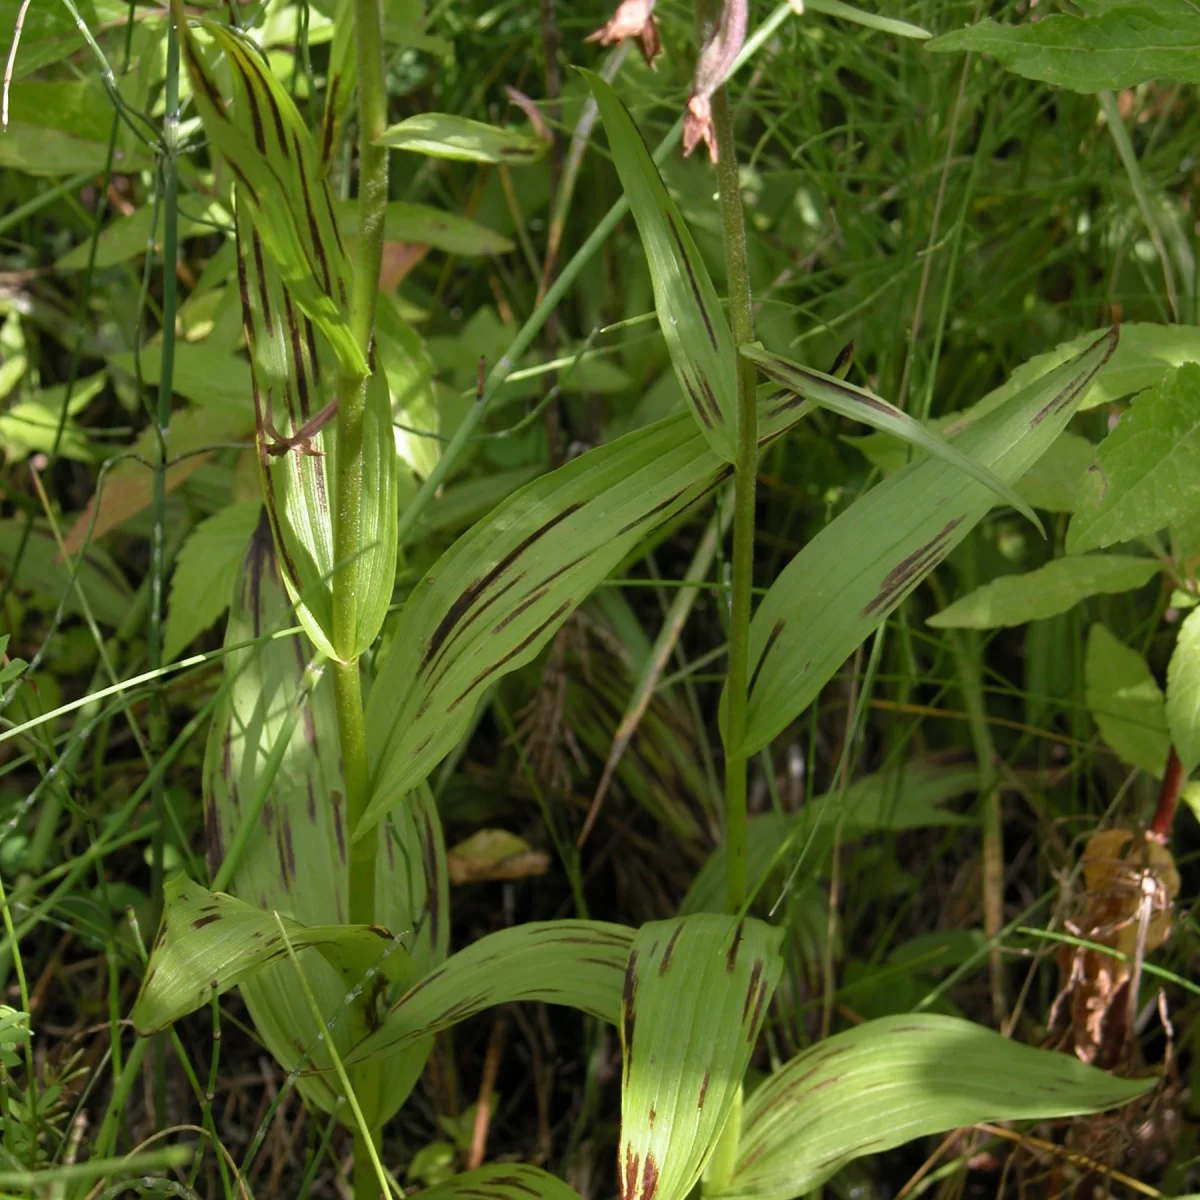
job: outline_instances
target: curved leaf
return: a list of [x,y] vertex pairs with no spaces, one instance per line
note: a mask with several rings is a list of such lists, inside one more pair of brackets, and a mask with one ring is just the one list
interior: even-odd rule
[[579,1200],[579,1194],[563,1181],[534,1165],[525,1163],[495,1163],[453,1177],[438,1184],[421,1189],[420,1195],[428,1200]]
[[778,949],[782,933],[759,921],[723,915],[703,914],[646,924],[638,930],[627,961],[620,1027],[623,1051],[622,1118],[618,1163],[622,1200],[684,1200],[700,1178],[731,1111],[783,965]]
[[[753,617],[750,634],[751,690],[746,738],[740,747],[727,747],[728,753],[749,754],[762,747],[807,707],[850,654],[987,513],[995,499],[988,489],[937,459],[923,459],[894,474],[859,499],[815,536],[779,575]],[[970,424],[958,437],[957,448],[1010,483],[1019,478],[1069,421],[1087,387],[1117,343],[1114,329],[1073,361],[1054,370],[1011,398],[1005,405]]]
[[850,419],[861,422],[926,451],[983,484],[1022,513],[1043,532],[1041,524],[1032,509],[1011,487],[916,420],[870,392],[833,376],[799,365],[754,345],[744,345],[739,349],[742,355],[755,363],[764,375],[821,406]]
[[1186,779],[1200,762],[1200,609],[1193,609],[1180,626],[1175,647],[1169,663],[1166,702],[1166,716],[1170,733]]
[[440,967],[424,977],[393,1005],[378,1029],[355,1048],[348,1061],[361,1062],[388,1048],[401,1048],[418,1043],[484,1009],[519,1000],[532,1000],[576,1008],[616,1025],[620,1010],[622,983],[634,932],[625,926],[596,921],[564,920],[518,925],[484,937],[446,960]]
[[[131,1019],[142,1036],[156,1032],[270,965],[288,957],[286,944],[273,913],[258,909],[225,893],[212,892],[181,875],[164,883],[164,914]],[[388,976],[401,979],[414,973],[403,946],[384,929],[374,926],[334,925],[306,926],[286,917],[282,920],[293,949],[318,948],[349,989],[373,966]]]
[[692,412],[716,455],[733,462],[737,415],[736,353],[732,335],[712,281],[687,226],[663,182],[641,134],[614,89],[599,75],[581,70],[593,92],[608,136],[610,149],[639,230],[652,281],[659,323],[674,367]]
[[376,144],[445,159],[496,164],[524,165],[537,161],[545,154],[549,143],[534,135],[497,127],[452,114],[438,113],[422,113],[392,125],[375,139]]
[[[569,615],[648,533],[716,489],[732,469],[713,454],[687,414],[678,414],[592,450],[520,489],[452,545],[412,591],[372,688],[366,710],[372,796],[359,834],[381,818],[396,798],[415,787],[467,730],[478,698],[503,675],[527,663],[543,648]],[[807,412],[807,404],[789,396],[760,401],[759,441],[766,443],[781,435]]]
[[746,1100],[737,1161],[730,1183],[712,1195],[727,1200],[791,1200],[816,1188],[852,1160],[867,1153],[877,1154],[917,1138],[984,1121],[1039,1119],[1094,1112],[1126,1103],[1155,1085],[1156,1079],[1122,1080],[1091,1067],[1066,1054],[1028,1047],[968,1021],[938,1015],[908,1014],[878,1019],[820,1042],[778,1070]]

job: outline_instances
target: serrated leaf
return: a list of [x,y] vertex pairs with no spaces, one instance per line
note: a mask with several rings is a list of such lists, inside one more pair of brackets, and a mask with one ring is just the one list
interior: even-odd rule
[[1066,547],[1073,554],[1154,533],[1200,507],[1200,365],[1189,363],[1165,373],[1159,384],[1136,397],[1115,428],[1098,448],[1096,462],[1084,478],[1073,519],[1068,529]]
[[1185,777],[1191,774],[1200,763],[1200,607],[1190,613],[1181,624],[1168,669],[1166,700],[1166,717],[1171,739],[1182,766]]
[[[269,965],[287,958],[287,949],[273,913],[258,909],[225,893],[212,892],[180,875],[164,884],[164,915],[130,1019],[143,1037],[161,1030]],[[289,918],[283,918],[284,929],[294,949],[317,948],[341,976],[347,991],[372,966],[404,976],[413,974],[403,947],[393,945],[393,937],[380,927],[345,925],[305,926]]]
[[391,126],[375,139],[375,144],[445,159],[495,164],[525,165],[538,161],[548,149],[548,143],[538,136],[509,129],[503,129],[457,115],[431,112],[416,115]]
[[[332,680],[324,676],[306,696],[302,691],[307,653],[300,638],[280,638],[247,647],[246,642],[292,624],[291,608],[276,568],[270,533],[264,518],[254,536],[233,594],[225,645],[244,647],[227,652],[223,665],[232,685],[215,712],[204,757],[205,840],[210,877],[215,877],[247,824],[248,841],[229,878],[229,890],[263,910],[276,909],[306,925],[343,924],[348,912],[350,858],[342,772]],[[448,938],[448,884],[440,821],[428,790],[421,790],[397,808],[377,850],[375,911],[378,921],[393,932],[408,931],[405,942],[414,978],[444,960]],[[294,1069],[307,1048],[314,1073],[299,1078],[300,1091],[313,1103],[330,1112],[339,1098],[325,1043],[314,1042],[320,1031],[295,981],[291,964],[279,962],[241,983],[242,995],[264,1042],[288,1072]],[[352,1046],[343,979],[318,958],[302,965],[338,1051],[345,1054]],[[427,1040],[385,1060],[384,1085],[378,1097],[380,1113],[387,1116],[403,1103],[423,1068],[431,1044]],[[272,755],[290,728],[291,732],[273,777],[268,774]],[[259,812],[250,809],[270,785]]]
[[757,920],[714,914],[701,914],[645,924],[637,932],[627,966],[620,1028],[623,1052],[621,1133],[618,1160],[622,1200],[684,1200],[701,1176],[729,1116],[783,965],[779,950],[781,932]]
[[353,1050],[349,1062],[366,1061],[385,1049],[401,1048],[420,1042],[486,1008],[520,1000],[571,1006],[614,1025],[619,1019],[623,981],[634,933],[626,926],[587,920],[560,920],[519,925],[485,936],[446,960],[440,967],[425,976],[389,1010],[378,1029]]
[[1085,662],[1086,702],[1105,741],[1124,763],[1147,771],[1156,777],[1162,777],[1170,747],[1163,694],[1141,654],[1120,642],[1104,625],[1096,623],[1089,630]]
[[226,58],[234,85],[232,105],[223,97],[190,29],[180,0],[172,0],[172,13],[178,30],[182,59],[192,84],[193,99],[207,135],[223,156],[237,181],[240,200],[249,206],[261,244],[300,310],[325,334],[344,373],[366,377],[369,368],[348,323],[350,266],[337,226],[331,196],[314,142],[291,97],[270,71],[254,46],[234,31],[209,20],[200,24]]
[[[460,256],[498,255],[512,252],[515,244],[508,238],[471,219],[424,204],[395,201],[387,204],[385,218],[385,239],[424,245]],[[340,230],[347,241],[357,236],[357,205],[353,202],[343,202],[337,206]]]
[[920,423],[872,393],[833,376],[799,365],[752,344],[740,347],[740,354],[754,362],[765,376],[821,406],[850,419],[861,422],[919,448],[949,464],[981,483],[1016,508],[1042,531],[1041,523],[1032,510],[1011,487]]
[[1045,619],[1067,611],[1091,595],[1116,594],[1140,588],[1162,571],[1161,565],[1153,559],[1124,556],[1070,556],[1053,560],[1041,567],[1024,573],[1001,577],[973,591],[930,618],[928,624],[937,628],[989,629],[1018,626],[1029,621]]
[[903,1014],[872,1021],[822,1041],[787,1063],[746,1099],[736,1167],[728,1186],[712,1194],[722,1200],[789,1200],[812,1191],[854,1159],[868,1153],[876,1155],[917,1138],[981,1122],[1052,1118],[1099,1111],[1126,1103],[1156,1085],[1156,1079],[1121,1079],[1090,1067],[1069,1055],[1025,1046],[985,1028],[957,1018],[927,1014]]
[[440,1183],[421,1189],[420,1195],[428,1200],[580,1200],[578,1193],[563,1181],[532,1164],[522,1163],[496,1163],[454,1176]]
[[581,70],[593,92],[603,120],[612,156],[638,227],[651,278],[660,327],[676,373],[693,414],[715,454],[732,463],[737,424],[736,354],[732,334],[709,274],[683,218],[665,186],[641,134],[614,89],[599,75]]
[[[995,500],[990,490],[935,458],[915,462],[882,482],[827,525],[783,570],[756,611],[750,629],[751,688],[746,738],[741,747],[727,747],[727,753],[749,754],[765,745],[814,700],[849,655],[988,512]],[[1010,484],[1020,477],[1064,428],[1094,376],[1116,345],[1115,329],[1074,360],[1054,370],[1012,397],[1005,405],[972,423],[958,435],[957,448]]]
[[[410,593],[367,703],[366,714],[372,797],[357,835],[379,821],[395,798],[416,786],[467,730],[478,698],[503,675],[531,661],[572,612],[648,533],[716,489],[732,469],[714,455],[688,415],[681,413],[592,450],[522,488],[454,543]],[[807,407],[794,397],[760,402],[760,441],[777,438],[803,415]]]
[[336,571],[345,565],[336,559],[332,502],[337,494],[338,451],[332,422],[311,437],[308,446],[282,449],[277,442],[298,439],[333,397],[334,373],[323,359],[324,342],[315,326],[293,301],[291,291],[266,255],[257,229],[237,202],[238,258],[245,335],[251,354],[251,380],[255,406],[260,469],[266,506],[285,582],[305,631],[319,649],[330,657],[353,661],[375,641],[391,600],[395,582],[398,512],[397,469],[390,394],[385,373],[379,368],[366,379],[362,437],[361,523],[358,532],[355,626],[349,644],[335,645],[333,609]]
[[933,52],[980,52],[992,56],[1007,69],[1025,77],[1084,93],[1127,88],[1152,80],[1200,83],[1200,35],[1196,30],[1195,11],[1187,0],[1093,0],[1080,4],[1084,14],[1054,13],[1016,25],[1002,25],[990,19],[937,38],[926,47]]
[[[827,869],[826,853],[838,835],[844,844],[876,831],[943,827],[968,823],[969,819],[945,807],[947,801],[979,789],[979,775],[976,766],[944,768],[916,763],[855,780],[845,789],[810,798],[797,814],[765,813],[747,822],[747,878],[751,892],[778,861],[780,849],[789,843],[791,851],[778,864],[786,868],[802,852],[814,872]],[[679,913],[722,912],[725,906],[726,847],[722,844],[715,849],[692,882],[680,906]],[[770,903],[776,897],[760,892],[760,897]]]
[[163,662],[170,662],[201,633],[215,623],[228,608],[234,583],[252,534],[258,524],[261,501],[238,501],[199,523],[184,542],[176,559],[168,602],[163,649]]

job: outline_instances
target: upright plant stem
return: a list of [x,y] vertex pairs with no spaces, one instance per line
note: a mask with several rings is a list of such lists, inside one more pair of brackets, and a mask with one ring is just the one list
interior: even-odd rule
[[[368,772],[359,665],[354,655],[359,573],[357,558],[362,516],[363,442],[366,379],[344,374],[339,382],[337,432],[337,476],[334,522],[335,561],[341,564],[333,583],[334,644],[342,661],[334,664],[335,698],[343,766],[348,828],[354,829],[365,810],[368,797]],[[358,81],[359,230],[356,247],[349,324],[359,348],[374,370],[373,330],[383,248],[384,223],[388,192],[388,150],[374,143],[387,124],[382,0],[354,0],[353,11]],[[375,910],[377,832],[352,842],[349,878],[349,922],[374,924]],[[355,1194],[360,1197],[377,1194],[378,1184],[370,1168],[371,1150],[362,1131],[355,1128]],[[379,1086],[378,1069],[368,1063],[354,1073],[354,1089],[365,1113],[376,1111]],[[367,1033],[370,999],[366,997],[351,1010],[356,1035]]]
[[[745,737],[748,699],[749,625],[751,616],[755,522],[755,493],[758,444],[755,368],[739,355],[737,363],[737,413],[730,628],[727,680],[726,817],[727,866],[727,908],[736,913],[744,903],[747,886],[747,757],[740,749]],[[717,171],[722,218],[732,334],[736,346],[753,342],[752,302],[738,166],[730,107],[724,86],[713,95],[712,110],[718,153]]]

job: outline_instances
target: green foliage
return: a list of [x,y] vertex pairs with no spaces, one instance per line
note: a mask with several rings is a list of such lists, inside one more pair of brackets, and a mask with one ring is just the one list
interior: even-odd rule
[[932,52],[974,51],[991,55],[1007,69],[1032,79],[1081,92],[1133,87],[1151,80],[1200,83],[1200,40],[1196,33],[1194,11],[1187,0],[1082,0],[1082,14],[1052,11],[1039,20],[1004,26],[989,18],[967,28],[946,34],[927,44]]
[[1146,771],[1157,777],[1163,774],[1170,745],[1163,694],[1142,656],[1135,650],[1123,644],[1103,624],[1093,624],[1088,634],[1086,661],[1086,702],[1105,741],[1123,762]]
[[1185,777],[1191,774],[1200,763],[1200,609],[1193,609],[1180,625],[1175,647],[1168,667],[1165,716],[1172,742],[1179,758]]
[[376,139],[377,143],[389,148],[409,151],[437,158],[490,164],[527,165],[535,162],[545,154],[547,144],[545,140],[537,136],[499,128],[453,114],[437,113],[423,113],[391,126]]
[[1161,565],[1153,559],[1140,559],[1127,556],[1085,556],[1055,559],[1041,567],[1022,574],[1002,577],[971,592],[929,619],[929,624],[937,628],[986,629],[1017,626],[1066,612],[1089,596],[1119,593],[1139,588],[1160,573]]

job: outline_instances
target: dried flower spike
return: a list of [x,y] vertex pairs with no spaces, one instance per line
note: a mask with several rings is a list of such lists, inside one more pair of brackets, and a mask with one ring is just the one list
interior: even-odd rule
[[663,51],[656,21],[652,13],[658,0],[623,0],[615,14],[604,27],[589,35],[585,40],[607,46],[613,45],[631,38],[637,39],[648,65],[655,70],[654,59]]
[[711,98],[727,79],[744,44],[748,20],[748,0],[725,0],[718,26],[704,46],[697,60],[692,89],[687,102],[683,135],[684,154],[688,156],[701,141],[707,146],[712,162],[719,160],[711,109]]

